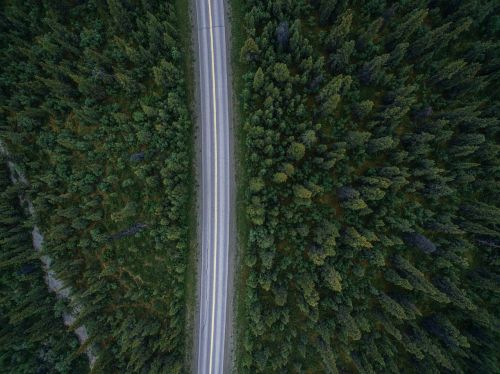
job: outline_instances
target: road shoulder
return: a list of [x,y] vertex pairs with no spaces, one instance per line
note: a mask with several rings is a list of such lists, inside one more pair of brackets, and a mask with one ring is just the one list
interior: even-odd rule
[[235,344],[235,304],[235,269],[237,269],[238,253],[238,246],[236,238],[236,183],[235,179],[236,171],[235,144],[235,128],[238,120],[235,108],[236,99],[234,93],[234,85],[232,63],[233,56],[232,51],[232,39],[231,8],[228,1],[224,1],[225,22],[226,58],[228,90],[229,122],[229,151],[230,155],[229,160],[230,175],[231,177],[229,183],[230,207],[229,212],[230,216],[229,229],[229,245],[227,297],[225,349],[225,355],[224,370],[227,374],[234,372],[236,355],[234,350]]
[[180,31],[182,35],[182,44],[184,55],[184,68],[186,79],[187,95],[190,103],[189,107],[192,126],[191,152],[193,163],[191,173],[191,178],[189,216],[189,250],[185,281],[186,286],[185,291],[185,306],[186,310],[185,317],[185,361],[184,366],[187,372],[194,372],[196,364],[197,351],[199,306],[198,297],[198,276],[200,264],[199,243],[201,243],[201,210],[200,206],[201,196],[200,188],[201,182],[201,130],[199,124],[200,105],[199,100],[199,73],[197,55],[197,46],[196,17],[194,0],[176,0],[175,4],[181,18],[185,20],[184,25]]

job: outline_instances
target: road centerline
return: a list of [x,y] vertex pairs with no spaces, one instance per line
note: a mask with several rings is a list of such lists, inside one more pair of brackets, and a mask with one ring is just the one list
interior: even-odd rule
[[215,66],[215,60],[213,30],[212,11],[211,0],[207,0],[208,4],[209,24],[210,45],[211,61],[211,69],[213,116],[214,144],[214,224],[214,254],[213,263],[212,286],[212,310],[211,317],[210,340],[209,367],[209,374],[212,374],[213,358],[214,327],[215,321],[216,288],[217,260],[217,256],[218,218],[218,158],[217,125],[216,93]]

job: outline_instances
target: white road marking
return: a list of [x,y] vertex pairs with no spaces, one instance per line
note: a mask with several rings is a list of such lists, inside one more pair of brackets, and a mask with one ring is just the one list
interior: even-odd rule
[[211,4],[211,0],[207,0],[208,4],[209,20],[209,26],[211,58],[211,72],[212,84],[213,106],[213,118],[214,140],[214,185],[215,189],[214,204],[214,255],[213,263],[212,302],[211,330],[210,335],[209,373],[212,374],[213,349],[215,316],[216,292],[216,282],[217,260],[217,253],[218,207],[218,167],[217,163],[218,161],[217,146],[218,148],[217,139],[217,119],[216,102],[215,73],[213,32]]

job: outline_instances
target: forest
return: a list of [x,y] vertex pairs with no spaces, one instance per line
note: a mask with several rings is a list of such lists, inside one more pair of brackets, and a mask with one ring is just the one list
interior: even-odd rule
[[498,132],[500,116],[498,83],[500,79],[500,5],[497,1],[387,0],[231,0],[236,32],[244,25],[241,40],[234,41],[240,57],[235,66],[242,71],[238,97],[240,103],[242,155],[239,162],[244,174],[243,203],[245,229],[240,293],[237,360],[239,373],[499,373],[499,261],[500,233]]
[[[495,0],[227,0],[231,14],[237,144],[239,264],[236,271],[235,364],[238,373],[500,373],[500,256],[499,158],[500,4]],[[188,0],[2,0],[0,10],[0,373],[186,373],[192,368],[192,289],[196,184],[191,90]],[[64,285],[65,299],[51,291],[45,260]],[[34,227],[44,236],[41,251],[34,251]],[[80,343],[75,332],[84,328],[89,337]],[[26,178],[13,175],[12,165]]]
[[[11,156],[1,164],[0,259],[1,278],[0,305],[0,371],[4,373],[83,373],[89,370],[89,362],[83,353],[89,348],[98,355],[92,371],[106,373],[177,373],[186,371],[186,304],[186,281],[190,250],[192,189],[192,130],[185,73],[185,57],[179,32],[187,21],[179,16],[179,2],[147,0],[31,1],[7,1],[1,1],[0,24],[0,138]],[[72,297],[67,302],[48,292],[39,256],[52,258],[52,268]],[[34,253],[31,238],[32,225],[39,227],[44,239],[42,253]],[[12,162],[25,174],[26,180],[11,184],[5,162]],[[16,196],[22,192],[33,204],[35,215],[31,218]],[[73,331],[82,325],[87,329],[89,337],[81,347]],[[68,310],[77,311],[76,319],[69,328],[64,327],[62,313]]]
[[69,307],[48,292],[40,262],[33,250],[30,231],[32,224],[26,217],[19,200],[20,187],[12,185],[7,164],[2,161],[0,169],[0,243],[2,250],[0,254],[1,269],[0,282],[0,366],[3,372],[11,372],[28,373],[87,373],[88,364],[83,356],[78,354],[78,340],[73,333],[64,329],[62,313]]

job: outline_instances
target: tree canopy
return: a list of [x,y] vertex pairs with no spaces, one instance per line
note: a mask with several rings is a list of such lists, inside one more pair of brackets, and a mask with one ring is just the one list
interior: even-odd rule
[[[238,365],[242,373],[433,372],[499,372],[498,285],[499,274],[498,156],[499,100],[498,94],[499,42],[498,3],[494,1],[345,1],[327,0],[269,1],[255,0],[243,2],[244,27],[240,65],[244,73],[241,92],[244,152],[242,164],[250,182],[243,195],[248,229],[245,239],[242,299]],[[252,188],[254,180],[259,180],[259,188]]]
[[[97,357],[94,369],[100,372],[175,373],[184,371],[186,298],[185,282],[189,250],[189,215],[191,210],[192,128],[187,102],[183,52],[179,25],[188,21],[180,18],[173,1],[90,0],[85,1],[7,1],[2,3],[1,20],[1,102],[0,135],[15,162],[26,175],[25,189],[34,206],[34,220],[44,236],[43,253],[52,259],[53,269],[69,290],[80,309],[73,327],[84,325],[89,333],[89,344],[95,346]],[[20,367],[6,366],[2,372],[24,372]]]

